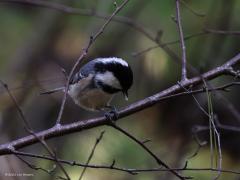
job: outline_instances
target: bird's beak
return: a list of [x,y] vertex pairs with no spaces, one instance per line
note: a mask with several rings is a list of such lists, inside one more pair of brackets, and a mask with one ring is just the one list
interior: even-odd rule
[[128,92],[126,91],[127,92],[123,92],[124,97],[127,102],[128,100]]

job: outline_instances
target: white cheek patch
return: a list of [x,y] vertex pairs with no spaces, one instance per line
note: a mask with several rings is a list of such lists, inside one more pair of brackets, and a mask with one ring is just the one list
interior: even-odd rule
[[118,79],[114,76],[112,72],[108,71],[105,71],[107,72],[97,74],[95,78],[100,81],[107,85],[108,85],[117,89],[122,89],[122,88]]

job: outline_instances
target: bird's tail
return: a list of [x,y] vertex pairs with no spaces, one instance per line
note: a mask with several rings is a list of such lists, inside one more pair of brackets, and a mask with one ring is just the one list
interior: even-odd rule
[[40,92],[40,96],[41,95],[51,94],[59,91],[64,91],[65,87],[59,87],[61,88],[57,88],[50,90],[42,92]]

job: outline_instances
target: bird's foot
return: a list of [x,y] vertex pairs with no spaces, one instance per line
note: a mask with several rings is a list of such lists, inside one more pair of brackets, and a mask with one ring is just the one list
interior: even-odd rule
[[104,115],[106,118],[107,119],[112,123],[115,124],[117,119],[118,119],[119,115],[117,111],[116,107],[112,106],[107,106],[106,108],[110,109],[111,110],[107,112],[106,111]]

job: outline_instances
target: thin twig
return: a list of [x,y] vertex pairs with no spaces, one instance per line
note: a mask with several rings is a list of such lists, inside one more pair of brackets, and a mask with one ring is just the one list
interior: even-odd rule
[[[176,40],[167,42],[161,44],[161,46],[158,45],[160,44],[155,45],[139,51],[138,52],[134,52],[133,51],[132,56],[135,57],[145,54],[143,53],[146,53],[157,48],[161,48],[159,47],[163,48],[163,47],[176,44],[180,42],[180,40]],[[208,32],[198,32],[200,33],[195,33],[184,37],[185,42],[186,41],[196,37],[198,37],[209,34]]]
[[[213,106],[212,102],[211,93],[209,93],[208,88],[208,83],[203,79],[205,87],[206,87],[206,92],[208,104],[209,123],[209,127],[210,143],[211,151],[210,149],[211,155],[211,166],[213,169],[214,165],[213,163],[214,159],[213,152],[215,148],[215,152],[216,151],[218,150],[219,156],[219,162],[216,159],[216,166],[218,166],[217,168],[220,169],[222,168],[222,154],[221,150],[220,135],[218,131],[216,125],[215,127],[214,117]],[[214,176],[214,179],[218,179],[220,177],[221,173],[221,171],[220,170],[215,178]],[[214,142],[214,147],[213,144],[213,140]],[[213,133],[212,131],[213,128]],[[217,135],[217,139],[216,137]],[[219,163],[219,166],[218,165]]]
[[198,155],[199,152],[201,148],[207,144],[207,142],[205,141],[201,142],[198,137],[197,135],[198,134],[193,131],[194,135],[193,133],[194,142],[195,141],[197,145],[197,147],[194,153],[188,157],[186,158],[189,160],[193,158]]
[[[216,126],[217,127],[222,130],[237,132],[240,132],[240,127],[235,125],[225,125],[221,123],[220,122],[217,118],[215,118]],[[195,132],[198,133],[204,131],[209,130],[209,127],[207,126],[198,125],[194,127]]]
[[191,12],[195,15],[201,17],[205,17],[206,15],[207,14],[201,13],[200,13],[195,10],[190,6],[183,0],[180,0],[181,3]]
[[[190,40],[190,39],[198,37],[205,35],[211,34],[224,35],[240,35],[240,31],[229,31],[215,30],[206,28],[201,32],[195,33],[184,37],[184,41]],[[143,54],[148,52],[157,48],[164,48],[166,46],[173,45],[180,42],[180,40],[176,40],[167,42],[161,44],[161,46],[159,46],[159,44],[152,46],[137,52],[133,52],[132,55],[132,56],[136,57],[137,56],[143,55]]]
[[[133,175],[135,175],[142,172],[165,172],[169,171],[168,169],[160,168],[159,167],[153,168],[144,169],[128,168],[123,168],[115,166],[115,161],[113,161],[113,163],[109,165],[92,165],[90,164],[86,165],[75,161],[71,161],[60,159],[58,159],[58,161],[67,165],[73,166],[77,166],[90,168],[97,169],[106,169],[120,171],[132,174]],[[43,159],[56,162],[55,161],[55,159],[51,157],[43,155],[29,153],[18,151],[14,151],[13,154],[18,155],[30,157],[34,158]],[[179,171],[207,171],[218,172],[219,170],[215,168],[189,168],[185,167],[183,168],[172,168],[172,170]],[[240,173],[240,171],[229,170],[225,169],[221,169],[221,172],[226,173],[235,174],[239,175]]]
[[[196,102],[202,111],[208,116],[209,122],[209,126],[210,144],[211,162],[211,166],[213,169],[213,162],[214,158],[213,153],[214,148],[216,149],[214,150],[218,150],[219,156],[219,162],[216,163],[219,164],[218,170],[222,168],[222,154],[221,149],[220,134],[217,129],[215,125],[215,123],[213,117],[213,106],[211,96],[211,92],[210,94],[209,87],[207,86],[212,86],[203,78],[205,77],[201,77],[205,88],[207,97],[208,105],[208,112],[205,111],[195,97],[193,96]],[[219,171],[217,176],[213,179],[218,179],[220,176],[221,172]],[[228,84],[226,84],[224,88],[225,89],[227,88]],[[212,127],[214,131],[213,132],[213,137],[212,134]],[[213,140],[215,144],[215,145],[213,148]],[[236,82],[231,82],[234,83]],[[217,135],[217,140],[216,138]],[[229,84],[231,84],[230,82]]]
[[[213,139],[215,143],[216,141],[218,145],[219,159],[219,165],[218,169],[221,169],[222,167],[222,154],[221,150],[220,135],[215,125],[213,118],[213,109],[212,105],[211,96],[208,89],[208,84],[204,78],[202,76],[202,80],[204,84],[207,96],[208,102],[208,112],[203,108],[194,95],[191,96],[194,98],[194,99],[199,108],[209,119],[209,127],[210,133],[209,131],[210,139],[210,145],[211,163],[211,168],[213,168],[213,158],[214,160],[213,151]],[[218,174],[214,179],[218,179],[220,176],[220,172],[221,174],[220,170]],[[186,90],[184,91],[190,92],[185,87],[181,87]],[[212,136],[212,126],[214,130],[213,134],[214,136]],[[217,139],[215,139],[215,135],[216,137],[217,135]],[[181,86],[180,82],[179,85]]]
[[[195,94],[191,94],[191,90],[190,92],[187,88],[186,88],[182,86],[180,82],[178,82],[179,86],[183,88],[187,93],[192,95],[192,96],[198,107],[208,118],[209,116],[209,115],[206,111],[202,106],[194,95]],[[203,87],[204,91],[207,91],[204,89]]]
[[28,131],[30,131],[31,128],[29,123],[26,119],[24,114],[22,110],[18,104],[17,100],[16,99],[14,95],[13,97],[13,95],[10,91],[7,84],[5,83],[1,80],[0,81],[1,85],[2,85],[8,94],[10,98],[14,104],[15,108],[16,107],[21,119],[22,119],[24,124],[24,128]]
[[180,40],[180,44],[182,52],[182,72],[181,81],[183,81],[187,80],[187,70],[186,63],[187,65],[186,61],[187,63],[186,56],[186,49],[184,39],[183,31],[181,21],[180,9],[179,4],[179,0],[176,0],[176,21],[178,29]]
[[[86,164],[87,166],[90,162],[94,154],[95,150],[97,146],[100,142],[102,139],[105,132],[106,131],[103,131],[99,134],[101,135],[97,138],[95,143],[87,160]],[[81,180],[83,178],[85,171],[86,173],[87,167],[86,165],[81,173],[80,178],[79,176],[79,180]]]
[[16,155],[16,157],[24,163],[30,168],[36,170],[40,170],[47,173],[48,174],[52,174],[52,173],[56,168],[55,164],[52,169],[47,169],[40,167],[39,167],[35,165],[30,163],[24,159],[19,155]]
[[[9,96],[14,103],[14,104],[17,109],[24,124],[24,127],[27,132],[32,135],[40,142],[50,155],[56,159],[56,162],[68,180],[70,180],[70,178],[68,174],[64,168],[61,164],[61,163],[57,161],[57,159],[56,155],[46,143],[44,140],[44,137],[40,137],[35,134],[31,126],[25,117],[25,116],[15,97],[12,94],[8,88],[8,85],[2,81],[0,79],[0,82],[7,92]],[[13,146],[9,146],[10,148],[14,150],[16,148]]]
[[110,123],[109,125],[115,129],[122,133],[134,141],[139,145],[154,158],[158,165],[162,166],[167,169],[173,174],[180,179],[185,179],[188,177],[183,177],[183,176],[179,174],[171,168],[165,163],[154,154],[147,146],[132,135],[120,127],[115,124],[117,123]]
[[218,30],[205,28],[204,31],[208,33],[216,34],[227,35],[234,35],[239,36],[240,35],[240,31],[230,31]]

